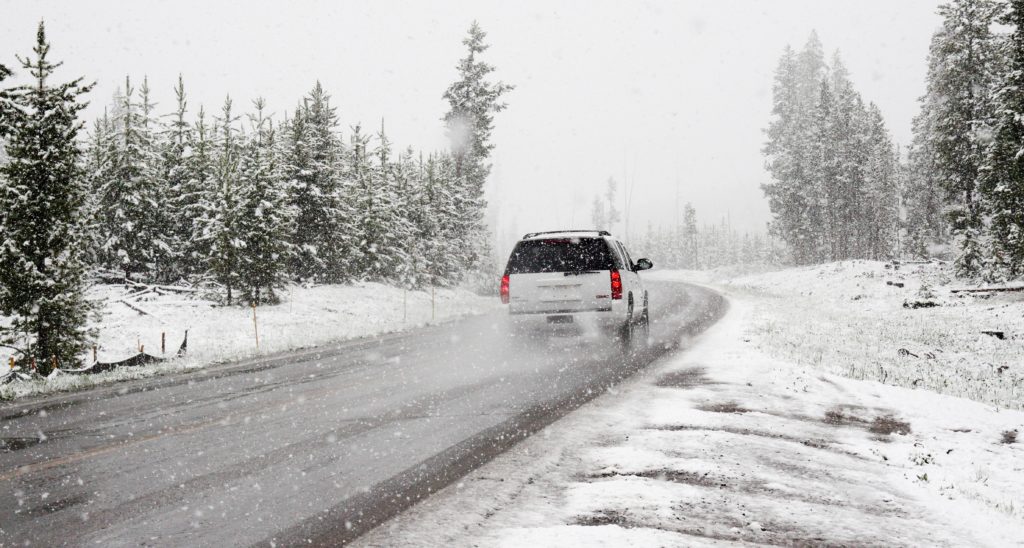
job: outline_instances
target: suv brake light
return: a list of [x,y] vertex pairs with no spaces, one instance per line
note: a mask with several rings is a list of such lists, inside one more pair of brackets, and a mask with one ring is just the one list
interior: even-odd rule
[[509,303],[509,294],[510,276],[506,273],[501,280],[500,293],[501,297],[501,301],[504,305]]
[[618,270],[614,269],[610,271],[610,278],[611,298],[614,300],[622,300],[622,283],[620,274]]

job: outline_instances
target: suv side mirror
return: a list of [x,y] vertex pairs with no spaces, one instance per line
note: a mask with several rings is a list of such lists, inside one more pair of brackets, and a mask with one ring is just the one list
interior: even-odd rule
[[641,258],[636,262],[635,266],[635,270],[638,271],[647,270],[653,268],[653,263],[649,259],[645,258]]

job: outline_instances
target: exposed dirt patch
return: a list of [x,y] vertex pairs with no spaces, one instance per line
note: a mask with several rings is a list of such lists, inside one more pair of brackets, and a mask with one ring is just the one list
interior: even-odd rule
[[1017,440],[1018,432],[1015,428],[1014,430],[1009,430],[1002,432],[1001,437],[1001,443],[1006,444],[1014,444]]
[[911,433],[910,423],[904,421],[900,421],[891,415],[876,417],[872,422],[868,428],[871,433],[882,435],[890,435],[894,433],[902,435],[906,435]]
[[682,370],[669,372],[661,376],[655,383],[658,387],[679,388],[692,388],[705,385],[718,384],[713,382],[707,377],[706,368],[702,367],[694,367]]
[[592,514],[576,517],[576,525],[591,526],[616,525],[625,528],[639,527],[640,525],[632,523],[630,519],[622,512],[615,510],[601,510]]
[[822,422],[834,426],[850,426],[863,428],[880,437],[874,438],[880,441],[886,441],[884,437],[894,433],[904,435],[911,433],[910,423],[898,419],[892,414],[877,415],[871,420],[863,417],[868,409],[858,406],[837,406],[825,412]]
[[632,473],[606,472],[592,475],[587,479],[602,479],[627,476],[644,478],[712,488],[727,488],[729,485],[724,479],[712,476],[707,472],[701,473],[679,470],[659,469],[657,470],[648,470]]
[[749,412],[750,410],[741,406],[736,402],[723,402],[725,403],[706,404],[698,407],[699,410],[720,413],[731,413],[740,414]]
[[823,422],[833,426],[862,426],[867,424],[867,420],[853,414],[845,409],[837,407],[826,411],[824,415]]

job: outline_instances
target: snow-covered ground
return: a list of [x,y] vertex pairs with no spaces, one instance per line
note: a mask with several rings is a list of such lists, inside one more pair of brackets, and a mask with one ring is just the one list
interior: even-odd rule
[[[166,337],[165,356],[173,356],[188,330],[188,350],[185,358],[148,366],[120,368],[114,371],[93,375],[57,375],[49,379],[27,382],[14,382],[0,387],[0,399],[10,399],[32,394],[80,388],[110,382],[202,367],[216,362],[240,360],[274,352],[314,346],[330,342],[399,331],[468,314],[482,313],[500,306],[497,297],[482,297],[465,290],[436,289],[432,302],[431,291],[408,291],[376,283],[307,287],[293,286],[284,291],[282,304],[257,308],[255,326],[252,309],[243,307],[211,306],[210,302],[176,293],[147,293],[144,297],[129,299],[134,309],[121,301],[133,292],[116,285],[99,285],[90,290],[89,298],[102,301],[97,354],[100,361],[116,361],[135,355],[141,345],[148,354],[161,355],[161,333]],[[5,365],[9,356],[0,352]],[[258,328],[259,348],[255,343]]]
[[[827,360],[852,356],[859,347],[868,360],[883,355],[891,339],[905,347],[917,344],[929,321],[908,313],[934,314],[941,328],[959,324],[973,329],[1022,306],[1010,298],[992,297],[981,304],[966,300],[956,306],[911,310],[889,306],[893,295],[912,297],[918,291],[908,283],[900,293],[890,293],[880,271],[870,278],[862,274],[880,263],[826,267],[746,277],[742,284],[724,285],[732,310],[685,353],[663,360],[417,506],[360,539],[361,545],[466,546],[700,546],[754,542],[776,544],[1024,546],[1024,440],[1014,441],[1015,433],[1024,434],[1024,412],[920,388],[889,385],[828,372]],[[813,332],[798,340],[823,347],[836,339],[840,349],[809,361],[799,349],[789,350],[801,360],[784,357],[778,348],[784,332],[815,327],[818,317],[834,318],[836,333]],[[1021,355],[990,347],[988,339],[954,333],[941,340],[944,352],[967,358],[973,351],[1023,362]],[[891,334],[873,346],[864,342],[887,330],[869,322],[872,312],[878,325],[893,321],[901,329],[915,329],[903,337]],[[806,319],[794,319],[799,304],[782,296],[803,291],[822,305],[805,310]],[[977,307],[990,314],[973,323],[956,313]],[[776,330],[765,330],[765,313],[775,314]],[[852,304],[848,324],[839,321],[840,308]],[[920,357],[935,368],[945,362]],[[851,373],[848,367],[835,367],[836,373]]]
[[[754,330],[759,346],[772,356],[853,378],[875,380],[892,385],[921,388],[1016,409],[1024,409],[1024,292],[955,293],[951,290],[972,287],[951,277],[948,264],[904,264],[897,270],[887,263],[872,261],[849,261],[752,275],[673,273],[659,273],[661,277],[703,281],[755,302]],[[1003,340],[982,331],[1002,331]],[[936,306],[912,308],[928,302]]]

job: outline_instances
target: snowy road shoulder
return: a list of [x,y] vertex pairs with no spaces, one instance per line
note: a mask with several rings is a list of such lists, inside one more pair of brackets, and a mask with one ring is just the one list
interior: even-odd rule
[[[90,298],[101,304],[101,318],[94,325],[98,332],[98,357],[100,361],[118,361],[134,355],[142,348],[156,356],[172,356],[188,332],[188,352],[184,358],[145,366],[119,368],[108,372],[85,376],[61,374],[49,379],[15,382],[0,387],[0,401],[40,394],[83,389],[102,384],[192,370],[218,363],[263,357],[269,354],[319,346],[330,343],[397,332],[470,315],[487,313],[500,307],[497,297],[483,297],[462,289],[445,289],[410,291],[377,283],[366,282],[343,285],[325,285],[309,287],[291,286],[284,291],[282,304],[257,307],[255,320],[251,309],[239,306],[211,306],[207,300],[185,298],[175,294],[160,295],[152,293],[128,306],[124,301],[128,291],[119,285],[98,285],[90,290]],[[161,353],[161,340],[166,337],[165,353]],[[5,363],[8,357],[0,353]]]
[[654,365],[645,374],[589,404],[401,516],[360,539],[362,545],[489,545],[511,546],[594,545],[621,546],[729,544],[733,542],[913,545],[1018,545],[1024,537],[1024,495],[1024,444],[1006,442],[1004,433],[1024,427],[1024,413],[998,409],[964,399],[838,377],[765,357],[750,341],[751,304],[734,297],[731,312],[687,352]]

